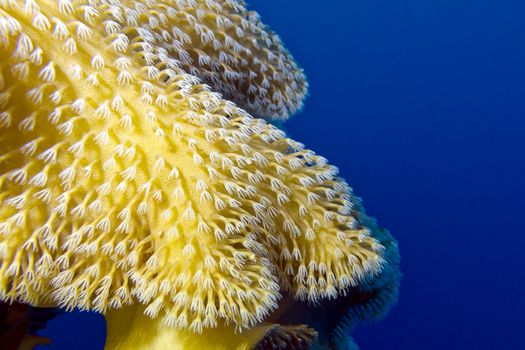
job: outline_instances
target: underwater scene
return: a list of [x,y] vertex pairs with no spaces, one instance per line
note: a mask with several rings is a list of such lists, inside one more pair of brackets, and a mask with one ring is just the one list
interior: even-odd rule
[[0,350],[362,350],[525,349],[522,331],[525,312],[525,56],[525,2],[506,0],[324,0],[1,0],[0,5]]

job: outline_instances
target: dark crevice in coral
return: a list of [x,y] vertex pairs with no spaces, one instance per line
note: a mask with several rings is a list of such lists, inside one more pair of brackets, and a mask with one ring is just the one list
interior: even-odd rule
[[47,322],[56,316],[59,312],[55,309],[32,307],[28,305],[20,303],[11,303],[0,302],[0,348],[4,350],[31,350],[35,346],[39,344],[50,344],[50,339],[36,335],[37,331],[46,327]]

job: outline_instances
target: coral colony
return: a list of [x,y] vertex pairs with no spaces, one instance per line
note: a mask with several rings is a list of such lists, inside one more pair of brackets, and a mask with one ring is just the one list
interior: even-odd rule
[[106,349],[349,349],[354,347],[348,331],[358,322],[383,315],[396,300],[399,280],[397,243],[388,233],[365,214],[359,200],[330,163],[264,120],[283,120],[301,108],[308,87],[303,73],[280,42],[240,0],[26,0],[4,0],[0,2],[0,203],[0,300],[40,307],[92,310],[105,314],[108,326]]

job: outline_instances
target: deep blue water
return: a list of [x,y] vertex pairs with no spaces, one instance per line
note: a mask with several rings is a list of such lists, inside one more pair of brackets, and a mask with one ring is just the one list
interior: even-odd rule
[[[399,303],[384,321],[358,329],[354,337],[363,350],[372,349],[524,349],[523,320],[525,313],[525,231],[525,3],[521,1],[493,0],[322,0],[247,0],[280,36],[306,72],[310,83],[310,95],[303,111],[284,126],[289,134],[340,167],[341,173],[363,199],[368,212],[397,237],[401,248],[403,278]],[[45,334],[53,334],[56,349],[98,349],[103,345],[104,322],[97,316],[83,314],[60,316]]]

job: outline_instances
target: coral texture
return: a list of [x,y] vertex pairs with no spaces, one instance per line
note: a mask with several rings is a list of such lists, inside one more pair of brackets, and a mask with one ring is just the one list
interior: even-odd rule
[[211,1],[182,0],[174,1],[167,0],[145,1],[121,0],[123,1],[109,1],[104,6],[102,1],[97,1],[106,12],[111,12],[104,24],[108,30],[125,34],[129,41],[131,52],[142,59],[142,64],[154,70],[160,70],[171,77],[175,74],[187,73],[199,78],[226,99],[234,102],[254,116],[281,121],[301,108],[307,89],[307,85],[304,74],[274,33],[267,31],[256,13],[247,11],[242,2],[229,0]]
[[357,325],[378,320],[385,316],[397,301],[401,276],[399,264],[400,260],[397,242],[388,231],[377,226],[375,220],[360,214],[359,220],[370,228],[372,236],[384,247],[383,256],[385,263],[380,273],[373,276],[369,276],[358,285],[349,289],[346,294],[335,299],[321,300],[314,304],[301,302],[287,298],[281,300],[277,313],[272,314],[271,322],[290,324],[304,323],[316,330],[318,334],[317,342],[313,345],[312,350],[331,349],[343,350],[358,349],[350,335]]
[[301,108],[307,89],[307,85],[303,71],[299,67],[274,33],[266,30],[257,13],[247,11],[242,2],[228,0],[216,1],[172,1],[166,0],[141,2],[137,1],[123,0],[116,7],[121,14],[119,18],[112,19],[122,26],[121,31],[129,37],[135,51],[144,57],[144,62],[151,66],[155,66],[162,61],[169,62],[169,67],[178,73],[183,71],[198,77],[226,99],[234,102],[254,116],[276,120],[284,120]]
[[[170,59],[152,51],[152,66],[135,44],[153,32],[128,31],[122,20],[122,4],[112,1],[75,2],[49,1],[1,2],[0,22],[1,56],[0,128],[1,132],[0,206],[0,295],[3,300],[19,300],[36,306],[47,302],[67,309],[78,308],[101,311],[136,303],[144,305],[147,316],[160,319],[165,325],[197,332],[224,322],[247,328],[263,320],[276,307],[282,291],[290,291],[297,299],[315,301],[333,298],[381,271],[383,248],[360,219],[359,201],[337,174],[337,169],[266,122],[253,118],[192,76],[172,67]],[[238,3],[225,0],[224,5],[235,9]]]
[[286,350],[290,349],[299,350],[306,350],[310,348],[316,336],[316,332],[314,330],[303,325],[299,326],[287,326],[273,325],[258,342],[253,348],[253,350]]

